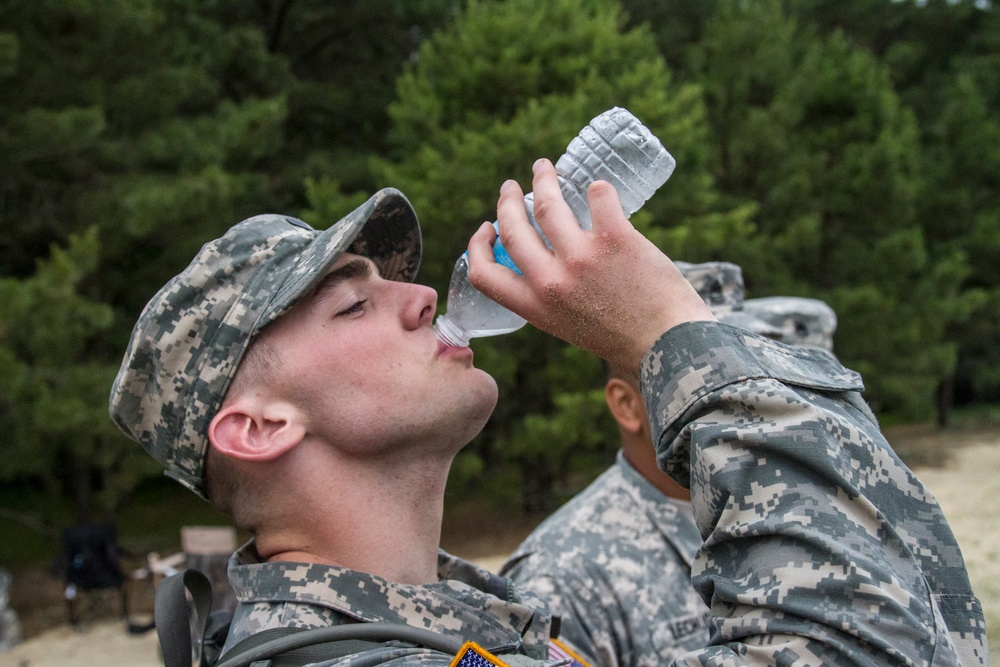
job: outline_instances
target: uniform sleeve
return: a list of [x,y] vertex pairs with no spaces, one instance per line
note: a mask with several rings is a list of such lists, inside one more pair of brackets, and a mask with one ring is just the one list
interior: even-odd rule
[[674,664],[988,664],[983,612],[971,589],[959,547],[935,499],[892,451],[858,393],[863,388],[859,376],[822,351],[792,348],[719,323],[688,323],[668,331],[645,357],[640,375],[661,468],[692,490],[695,517],[704,543],[692,570],[693,583],[711,609],[714,628],[709,646],[677,659]]

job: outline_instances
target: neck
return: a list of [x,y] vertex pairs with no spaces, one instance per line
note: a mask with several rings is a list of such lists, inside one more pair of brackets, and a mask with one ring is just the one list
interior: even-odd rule
[[423,458],[401,461],[362,459],[332,455],[321,459],[327,465],[317,465],[318,457],[299,456],[310,463],[309,467],[298,471],[296,476],[283,478],[297,480],[296,487],[269,521],[257,527],[257,550],[266,560],[322,563],[369,573],[398,583],[421,584],[437,581],[437,556],[440,540],[444,493],[451,457],[429,455],[425,452]]
[[655,452],[648,434],[642,433],[638,439],[623,434],[623,447],[624,457],[634,469],[667,497],[687,501],[691,500],[691,493],[658,468]]

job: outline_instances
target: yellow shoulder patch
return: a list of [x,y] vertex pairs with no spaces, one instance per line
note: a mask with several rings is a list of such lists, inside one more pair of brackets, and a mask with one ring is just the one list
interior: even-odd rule
[[458,652],[449,667],[508,667],[508,665],[485,649],[471,641],[467,641]]

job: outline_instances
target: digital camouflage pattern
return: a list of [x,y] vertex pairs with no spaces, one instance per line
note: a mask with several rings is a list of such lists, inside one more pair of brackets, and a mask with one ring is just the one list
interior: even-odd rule
[[[960,551],[938,505],[917,478],[893,454],[860,396],[861,379],[824,351],[790,347],[725,324],[700,322],[677,326],[664,334],[642,361],[641,380],[661,466],[680,481],[691,482],[695,520],[704,544],[692,564],[694,586],[711,603],[711,644],[675,659],[674,664],[876,664],[987,665],[988,661],[984,616],[970,588]],[[464,562],[442,557],[438,584],[405,587],[346,569],[291,563],[263,563],[246,548],[231,561],[231,579],[240,601],[228,643],[270,626],[304,627],[379,619],[438,629],[487,647],[523,634],[538,663],[550,622],[543,602]],[[379,646],[323,665],[449,665],[453,657],[429,650]]]
[[821,300],[809,298],[780,296],[748,299],[743,302],[743,308],[746,313],[775,327],[781,332],[779,340],[794,345],[816,347],[830,351],[833,349],[833,339],[837,326],[837,318],[833,309]]
[[329,229],[319,232],[300,220],[280,215],[259,215],[235,225],[223,237],[205,244],[187,268],[163,287],[146,305],[136,324],[110,396],[109,411],[115,423],[166,468],[166,473],[204,498],[203,467],[207,443],[207,429],[252,338],[307,294],[345,250],[372,258],[384,277],[412,282],[420,265],[420,227],[411,205],[399,191],[385,188]]
[[[359,622],[396,623],[431,630],[462,641],[473,641],[493,653],[502,654],[521,650],[533,665],[548,665],[547,652],[552,620],[544,603],[531,593],[515,588],[511,581],[441,551],[438,557],[438,583],[427,585],[398,584],[373,575],[327,565],[261,561],[252,541],[230,559],[229,577],[239,602],[223,653],[247,637],[264,630],[281,627],[311,628]],[[411,648],[383,645],[376,649],[345,658],[335,663],[340,667],[377,664],[448,664],[453,658],[426,648]],[[506,655],[500,658],[513,664]]]
[[696,264],[678,261],[674,263],[684,276],[709,306],[716,309],[737,308],[743,303],[745,290],[741,266],[728,262],[708,262]]
[[706,646],[709,635],[709,610],[690,582],[691,565],[702,543],[689,503],[667,497],[634,469],[619,452],[616,464],[536,528],[501,569],[501,573],[546,600],[561,622],[560,636],[590,658],[594,666],[660,667],[684,652]]
[[[636,471],[619,452],[616,464],[534,530],[504,564],[500,572],[544,598],[561,621],[562,636],[593,657],[596,664],[608,667],[650,667],[662,664],[687,651],[708,644],[708,608],[690,583],[691,565],[702,542],[689,503],[667,497]],[[785,318],[800,317],[810,325],[808,338],[796,326],[775,331],[774,322],[742,311],[744,293],[741,267],[731,263],[713,262],[698,264],[679,263],[680,270],[721,320],[775,338],[787,344],[831,342],[832,327],[814,315],[833,310],[815,299],[777,298],[767,300],[767,313]]]
[[[661,468],[692,489],[695,522],[705,542],[691,566],[694,586],[711,605],[711,645],[677,658],[674,664],[988,664],[983,610],[971,590],[960,551],[936,501],[892,452],[859,394],[861,379],[822,350],[792,348],[727,324],[699,322],[679,326],[665,333],[643,360],[640,377]],[[251,339],[304,296],[345,249],[373,258],[386,278],[412,280],[419,264],[420,230],[410,204],[397,191],[385,189],[329,230],[319,233],[294,218],[272,215],[252,217],[203,247],[191,265],[158,293],[139,317],[108,405],[114,421],[164,465],[167,473],[202,495],[206,430]],[[511,656],[510,665],[545,664],[551,620],[543,601],[500,578],[442,554],[438,583],[406,586],[358,572],[316,564],[262,563],[251,544],[231,560],[231,579],[239,601],[228,645],[268,627],[311,627],[351,622],[387,621],[430,629],[491,648],[522,647],[526,655]],[[454,657],[429,650],[382,644],[335,661],[339,665],[447,665]],[[707,295],[730,294],[721,284]]]
[[693,584],[710,604],[713,618],[712,646],[678,659],[677,665],[745,663],[988,665],[988,653],[982,608],[972,591],[959,547],[934,497],[892,451],[859,393],[863,388],[859,375],[842,367],[827,351],[786,346],[726,324],[694,322],[668,330],[643,360],[640,376],[661,468],[692,491],[695,520],[705,542],[692,567]]
[[744,299],[745,289],[741,266],[727,262],[708,262],[695,264],[679,261],[674,263],[716,316],[720,320],[775,339],[781,339],[782,331],[779,327],[744,310]]

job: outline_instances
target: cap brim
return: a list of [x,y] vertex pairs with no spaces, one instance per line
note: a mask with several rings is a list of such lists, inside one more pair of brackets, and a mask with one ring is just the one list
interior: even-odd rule
[[262,321],[262,325],[277,318],[311,290],[345,252],[349,251],[371,259],[379,269],[382,276],[388,279],[413,282],[419,269],[421,254],[421,235],[417,216],[411,204],[401,192],[391,187],[378,192],[363,204],[329,228],[319,233],[298,256],[295,267],[274,296]]

